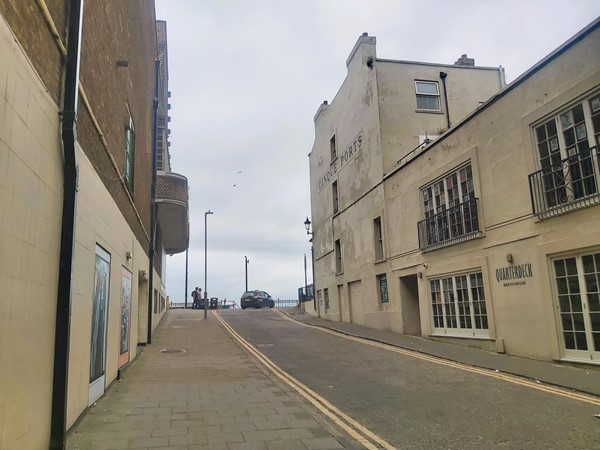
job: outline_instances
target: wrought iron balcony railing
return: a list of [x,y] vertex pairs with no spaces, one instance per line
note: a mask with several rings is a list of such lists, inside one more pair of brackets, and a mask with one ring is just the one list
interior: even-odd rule
[[422,220],[418,223],[419,241],[419,246],[422,251],[430,251],[442,247],[474,238],[478,236],[480,231],[479,227],[478,212],[478,199],[474,198]]
[[529,183],[533,213],[541,219],[547,218],[590,206],[600,203],[600,160],[598,146],[596,146],[571,156],[563,160],[558,164],[543,168],[529,175]]

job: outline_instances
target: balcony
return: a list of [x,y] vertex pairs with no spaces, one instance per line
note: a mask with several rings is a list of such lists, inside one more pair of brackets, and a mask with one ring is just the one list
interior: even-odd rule
[[567,213],[571,211],[595,205],[600,203],[600,162],[598,146],[596,146],[571,156],[552,166],[546,167],[529,175],[529,183],[533,213],[541,220]]
[[478,199],[474,198],[436,214],[418,222],[419,244],[419,248],[425,252],[468,240],[475,238],[480,234],[478,215]]
[[172,172],[164,172],[160,171],[157,173],[156,190],[157,220],[162,232],[162,241],[166,254],[174,254],[182,252],[188,248],[189,242],[188,196],[188,182],[186,177]]

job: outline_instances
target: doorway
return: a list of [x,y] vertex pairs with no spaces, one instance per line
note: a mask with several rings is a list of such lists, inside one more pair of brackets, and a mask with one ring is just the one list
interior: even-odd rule
[[110,254],[99,246],[96,247],[94,282],[92,306],[91,341],[90,364],[90,377],[88,405],[92,404],[104,394],[105,386],[106,350],[106,341],[107,319],[110,284]]
[[554,260],[552,264],[555,285],[559,327],[561,332],[561,344],[564,358],[585,361],[600,362],[600,253],[594,254],[585,254]]
[[361,280],[359,280],[349,283],[348,284],[349,314],[349,318],[351,323],[355,323],[359,325],[364,325],[364,309],[362,293]]
[[401,303],[404,334],[416,336],[421,336],[421,321],[419,303],[417,274],[401,277],[399,278],[400,284],[400,297]]

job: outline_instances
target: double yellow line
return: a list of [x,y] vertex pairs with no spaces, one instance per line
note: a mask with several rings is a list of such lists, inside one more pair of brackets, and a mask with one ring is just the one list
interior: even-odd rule
[[565,389],[548,385],[541,384],[537,381],[531,381],[526,379],[489,369],[479,368],[433,356],[413,351],[351,335],[340,332],[327,328],[320,327],[308,324],[298,321],[278,310],[273,309],[273,311],[285,319],[302,326],[319,330],[323,332],[367,345],[430,362],[481,375],[505,381],[541,391],[596,405],[600,405],[600,399],[586,394],[575,392],[571,392]]
[[[226,330],[247,350],[265,366],[277,377],[297,392],[320,411],[328,417],[336,424],[366,448],[370,450],[386,449],[387,450],[395,450],[394,447],[350,417],[325,399],[280,368],[263,354],[250,344],[240,335],[219,315],[217,311],[213,310],[212,312]],[[278,310],[272,309],[277,313],[284,317]]]

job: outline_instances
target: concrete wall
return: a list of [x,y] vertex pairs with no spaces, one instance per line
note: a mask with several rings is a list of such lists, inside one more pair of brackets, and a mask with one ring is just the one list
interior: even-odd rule
[[0,284],[0,392],[0,449],[34,449],[47,447],[50,425],[50,411],[52,386],[54,334],[62,201],[62,152],[60,144],[58,107],[46,90],[4,20],[0,17],[0,125]]
[[[471,68],[376,59],[375,37],[362,35],[358,40],[347,61],[348,74],[331,104],[322,104],[315,117],[315,140],[310,157],[312,219],[315,232],[313,237],[315,252],[315,284],[318,291],[329,288],[331,307],[327,310],[306,303],[307,312],[334,320],[359,320],[362,324],[403,332],[402,313],[397,284],[388,279],[389,302],[381,303],[378,296],[377,275],[389,273],[392,250],[389,246],[388,237],[404,231],[399,215],[402,210],[386,210],[383,179],[403,153],[419,145],[419,135],[440,134],[447,124],[442,95],[442,112],[416,112],[415,79],[439,81],[439,73],[442,69],[448,73],[449,104],[455,118],[462,117],[500,89],[503,75],[500,69]],[[384,240],[384,259],[376,260],[373,220],[381,216]],[[334,242],[339,239],[342,247],[343,273],[336,274]],[[334,212],[331,186],[334,181],[338,183],[339,212]],[[331,163],[330,140],[335,134],[339,158]],[[357,301],[358,280],[360,284],[361,313],[357,313],[359,306],[355,305],[352,319],[350,312],[351,304]],[[358,152],[353,144],[359,137],[361,145]],[[350,146],[354,154],[346,153]],[[352,299],[351,282],[355,293]],[[440,81],[440,94],[444,90]]]
[[[447,113],[449,112],[451,124],[456,124],[492,96],[500,91],[504,85],[503,70],[496,68],[485,68],[380,60],[376,61],[382,135],[384,173],[389,173],[394,167],[397,161],[418,146],[420,135],[438,136],[448,129]],[[417,110],[415,80],[438,82],[441,112]],[[440,75],[440,71],[446,73],[446,92]],[[448,109],[446,109],[444,98],[445,92],[448,98]]]
[[[46,449],[49,443],[54,351],[54,341],[63,185],[62,150],[58,102],[61,90],[62,64],[60,53],[36,2],[0,0],[0,159],[0,327],[0,449]],[[119,74],[114,57],[118,49],[113,45],[113,56],[94,55],[93,45],[108,47],[106,39],[88,38],[82,69],[91,109],[79,101],[79,146],[77,151],[79,178],[72,288],[71,352],[69,360],[68,425],[72,425],[87,407],[90,365],[90,350],[95,249],[97,243],[111,254],[111,269],[106,352],[106,386],[116,379],[119,363],[122,268],[126,267],[132,273],[132,294],[129,342],[130,360],[136,356],[138,342],[146,341],[147,295],[148,282],[140,279],[140,270],[148,270],[147,239],[143,225],[149,202],[147,181],[150,173],[151,111],[155,41],[153,2],[145,2],[137,11],[133,3],[106,6],[101,2],[88,2],[85,9],[87,28],[87,33],[103,28],[103,20],[111,20],[122,13],[132,22],[144,19],[144,26],[129,26],[127,20],[119,22],[128,30],[139,30],[127,39],[145,50],[137,53],[131,49],[121,55],[144,56],[132,64],[131,74],[124,78]],[[127,97],[136,112],[137,149],[135,201],[137,212],[110,162],[109,154],[116,158],[122,154],[123,118],[120,112]],[[47,1],[51,15],[64,41],[64,1]],[[116,93],[107,88],[110,76],[125,82],[123,90]],[[166,297],[158,269],[153,275],[155,288]],[[153,318],[153,330],[165,313],[161,303]],[[125,31],[110,29],[112,43],[121,46],[121,39],[113,33]],[[102,143],[98,125],[109,138],[108,145]],[[107,75],[96,71],[100,66],[112,73]],[[117,114],[110,116],[112,100]]]
[[[315,165],[315,154],[328,154],[328,136],[333,128],[366,129],[379,126],[377,121],[369,121],[361,101],[367,80],[348,76],[333,103],[317,114],[315,146],[311,155],[311,182],[315,239],[321,255],[316,263],[316,289],[330,288],[330,311],[313,311],[331,320],[356,321],[365,325],[544,360],[578,358],[564,352],[552,268],[552,258],[600,251],[600,206],[591,202],[585,208],[544,220],[533,215],[528,176],[539,169],[533,127],[600,91],[600,32],[596,23],[587,35],[582,35],[558,50],[545,61],[462,122],[458,122],[501,86],[502,70],[460,68],[375,61],[381,120],[380,148],[363,154],[373,159],[383,157],[383,163],[371,161],[386,173],[382,186],[375,187],[376,179],[370,179],[372,191],[365,195],[349,190],[340,182],[340,199],[348,195],[351,201],[344,200],[341,212],[331,217],[331,198],[315,194],[315,183],[320,173]],[[418,224],[424,217],[421,189],[465,164],[471,164],[475,197],[479,199],[478,210],[480,232],[465,241],[426,251],[419,247]],[[472,271],[482,272],[489,329],[453,334],[433,327],[429,280]],[[444,114],[415,113],[414,78],[429,79],[440,70],[447,72],[453,128],[405,163],[394,167],[399,149],[418,144],[418,136],[437,122],[444,126]],[[530,264],[532,275],[522,283],[510,285],[496,278],[496,270],[522,264]],[[385,260],[374,261],[372,219],[382,216]],[[344,272],[336,275],[334,248],[321,249],[323,234],[343,241]],[[376,275],[387,273],[389,303],[379,303]],[[338,178],[365,180],[355,165],[348,165]],[[598,145],[587,122],[590,145]],[[481,84],[476,86],[471,77],[480,76]],[[360,290],[360,309],[354,302]],[[360,314],[349,314],[351,307]]]
[[[410,267],[424,275],[420,282],[421,314],[424,336],[433,334],[427,280],[440,275],[479,267],[483,271],[490,318],[490,339],[499,341],[509,353],[541,359],[559,358],[557,330],[548,257],[554,253],[592,248],[600,242],[594,223],[600,221],[600,208],[592,207],[540,222],[532,213],[527,176],[536,170],[536,149],[533,144],[532,125],[541,118],[559,110],[583,95],[600,89],[600,73],[596,65],[589,62],[599,60],[600,32],[596,32],[542,69],[445,138],[386,181],[386,209],[389,218],[405,232],[389,234],[390,256],[405,255],[392,261],[392,271],[406,273]],[[420,188],[469,160],[472,164],[476,197],[480,198],[479,210],[482,233],[478,239],[422,254],[418,246],[417,222],[422,219]],[[525,286],[506,287],[495,279],[495,269],[511,265],[506,261],[506,254],[513,254],[514,264],[531,263],[534,276]],[[471,342],[467,344],[496,348],[496,343]]]

